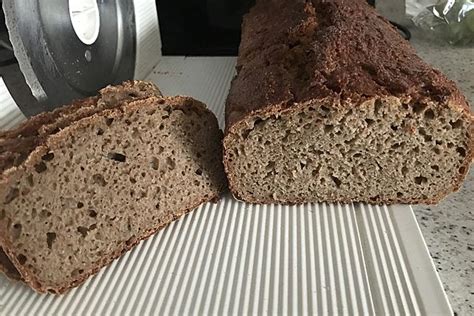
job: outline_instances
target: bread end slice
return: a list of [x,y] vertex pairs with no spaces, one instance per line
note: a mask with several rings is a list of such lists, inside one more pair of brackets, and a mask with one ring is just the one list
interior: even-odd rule
[[186,97],[161,98],[152,97],[98,113],[74,123],[48,138],[44,144],[35,149],[24,163],[5,171],[0,188],[0,244],[25,281],[36,290],[41,292],[62,293],[80,283],[139,242],[204,202],[217,199],[227,183],[223,172],[221,145],[222,133],[219,129],[216,118],[202,103]]

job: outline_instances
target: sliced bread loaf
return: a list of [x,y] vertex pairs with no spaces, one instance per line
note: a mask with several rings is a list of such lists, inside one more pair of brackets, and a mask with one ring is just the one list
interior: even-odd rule
[[232,84],[226,107],[226,132],[224,140],[224,162],[231,190],[236,197],[249,202],[260,203],[270,202],[287,203],[326,201],[341,202],[358,201],[378,203],[435,203],[460,186],[473,157],[474,137],[473,116],[466,101],[454,84],[443,75],[426,64],[392,26],[363,0],[355,1],[290,0],[261,1],[245,16],[237,68],[237,75]]
[[[158,87],[152,83],[143,81],[134,80],[132,81],[127,81],[119,85],[105,87],[99,91],[99,95],[81,100],[77,100],[71,104],[59,108],[51,112],[42,113],[31,118],[21,124],[16,129],[0,132],[0,174],[9,168],[20,165],[36,147],[42,143],[50,135],[54,134],[72,122],[92,115],[105,109],[115,107],[133,101],[153,96],[162,96]],[[13,279],[20,279],[21,277],[0,246],[0,271],[2,271],[9,277]]]
[[79,284],[115,258],[172,221],[204,202],[217,199],[225,184],[220,143],[222,135],[215,117],[202,103],[186,97],[165,98],[152,96],[141,100],[123,103],[119,101],[115,107],[104,109],[81,119],[69,121],[68,125],[46,137],[28,154],[27,159],[4,170],[0,180],[0,243],[3,249],[26,283],[38,291],[43,292],[61,293]]

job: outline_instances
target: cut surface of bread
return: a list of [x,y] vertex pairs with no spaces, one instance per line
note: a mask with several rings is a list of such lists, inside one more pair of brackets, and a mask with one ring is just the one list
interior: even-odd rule
[[375,203],[435,203],[459,187],[469,168],[473,155],[473,116],[465,99],[453,83],[421,60],[394,28],[363,1],[259,1],[244,19],[236,77],[233,81],[226,104],[226,131],[224,139],[224,163],[231,191],[237,198],[254,203],[349,202],[353,201]]
[[[22,123],[16,129],[0,132],[0,174],[12,167],[20,165],[36,147],[43,143],[48,136],[56,133],[73,122],[92,115],[105,109],[119,106],[132,101],[154,96],[163,96],[157,86],[151,82],[134,80],[123,82],[122,84],[114,86],[108,86],[100,90],[98,96],[88,98],[74,101],[72,104],[61,107],[51,112],[42,113],[35,116]],[[0,246],[0,271],[2,271],[9,277],[13,279],[21,279],[20,274],[8,260],[6,255]]]
[[42,113],[29,119],[16,128],[12,130],[0,132],[0,172],[17,165],[23,162],[31,151],[44,141],[46,137],[57,132],[72,122],[94,114],[108,108],[112,108],[124,103],[153,96],[162,96],[157,86],[150,82],[140,81],[127,81],[119,85],[106,87],[99,91],[99,95],[81,100],[76,100],[73,104],[64,106],[51,112]]
[[215,117],[202,103],[186,97],[149,97],[99,112],[71,123],[56,133],[49,136],[29,154],[24,162],[5,171],[2,176],[0,191],[0,242],[5,252],[18,270],[25,282],[40,292],[61,293],[78,284],[142,240],[169,223],[204,202],[217,199],[225,184],[222,162],[221,143],[222,135]]

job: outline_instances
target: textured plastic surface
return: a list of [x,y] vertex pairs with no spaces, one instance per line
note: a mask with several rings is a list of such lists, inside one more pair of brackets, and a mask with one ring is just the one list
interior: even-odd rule
[[[371,206],[360,204],[309,204],[293,206],[271,205],[252,205],[237,201],[227,194],[218,204],[205,204],[144,242],[82,285],[63,296],[39,295],[20,283],[10,282],[0,275],[0,315],[88,315],[239,314],[402,315],[450,315],[452,312],[410,206]],[[225,99],[234,71],[235,58],[198,58],[164,57],[148,78],[157,83],[166,95],[182,94],[192,96],[206,103],[217,115],[222,126]]]
[[157,64],[161,55],[161,43],[159,25],[156,5],[155,0],[133,0],[135,19],[136,44],[135,63],[135,69],[134,78],[142,80],[146,78],[153,69],[153,65]]

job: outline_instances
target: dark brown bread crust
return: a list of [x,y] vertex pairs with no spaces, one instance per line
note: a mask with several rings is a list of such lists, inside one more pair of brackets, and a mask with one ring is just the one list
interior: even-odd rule
[[[225,154],[227,137],[245,127],[245,120],[258,115],[262,116],[295,110],[300,104],[310,101],[320,101],[325,104],[330,104],[335,109],[352,107],[370,99],[394,96],[412,104],[434,102],[442,106],[454,108],[474,122],[474,117],[470,111],[468,102],[453,82],[424,62],[410,45],[398,33],[394,27],[363,0],[298,0],[294,1],[274,0],[260,0],[243,19],[242,36],[237,64],[237,74],[232,83],[226,105],[226,126],[224,144]],[[436,203],[449,193],[459,189],[474,156],[474,123],[467,129],[470,140],[465,161],[451,188],[446,188],[446,193],[425,201],[406,199],[370,201],[373,203]],[[239,198],[239,192],[234,186],[233,175],[229,167],[230,163],[224,153],[224,164],[229,182],[229,187],[235,197]],[[269,200],[245,200],[254,203],[272,203],[276,201]],[[294,200],[286,203],[307,202]]]
[[467,102],[453,82],[424,62],[386,19],[381,16],[363,0],[303,1],[264,0],[258,2],[244,18],[237,68],[237,75],[232,83],[226,106],[226,130],[230,129],[235,123],[255,111],[273,107],[279,104],[284,108],[300,102],[317,99],[331,99],[340,104],[355,104],[366,99],[388,95],[410,97],[413,103],[427,99],[445,103],[452,100],[465,110],[470,111]]
[[[118,118],[125,113],[132,112],[134,109],[145,106],[150,106],[146,103],[154,103],[165,104],[176,109],[184,108],[189,109],[198,113],[211,113],[204,104],[188,97],[179,97],[160,97],[158,102],[153,102],[159,99],[129,102],[123,103],[115,108],[111,109],[106,109],[87,118],[74,122],[63,130],[49,137],[28,156],[28,159],[18,166],[15,166],[5,171],[3,179],[0,179],[0,186],[4,186],[9,180],[18,178],[22,173],[24,168],[31,168],[40,161],[45,154],[55,147],[61,146],[70,133],[81,130],[85,126],[99,120],[104,116],[111,118]],[[6,235],[6,223],[0,221],[0,268],[4,262],[6,268],[11,267],[16,267],[20,275],[19,277],[13,273],[9,273],[9,276],[15,279],[21,278],[31,287],[39,292],[49,292],[57,294],[62,294],[84,282],[88,277],[96,273],[102,268],[135,246],[142,240],[146,239],[175,220],[189,212],[205,202],[215,202],[219,199],[219,194],[207,197],[192,205],[187,205],[179,212],[172,215],[159,226],[145,232],[140,236],[123,244],[121,248],[117,249],[112,255],[105,257],[90,270],[79,276],[69,284],[58,288],[53,289],[44,287],[39,283],[34,274],[19,262]],[[11,263],[1,261],[1,247]],[[223,192],[225,188],[225,181],[219,189],[219,193]],[[218,126],[217,120],[212,113],[214,120],[214,125]],[[5,269],[6,274],[12,270]],[[0,197],[2,197],[2,193],[0,189]]]

